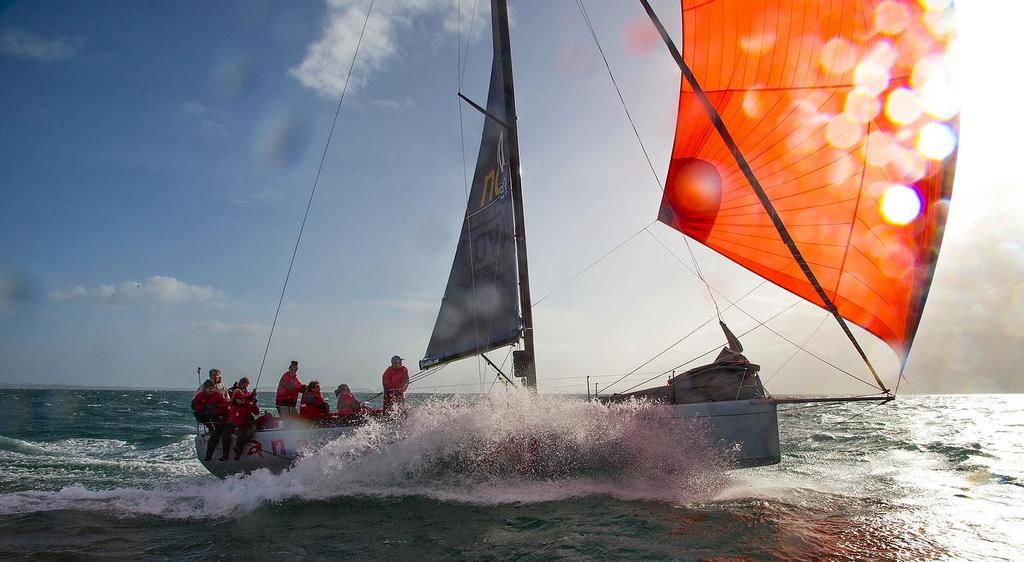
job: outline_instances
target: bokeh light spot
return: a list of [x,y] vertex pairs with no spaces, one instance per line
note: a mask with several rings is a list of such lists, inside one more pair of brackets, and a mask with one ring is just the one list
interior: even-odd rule
[[900,149],[897,144],[889,134],[879,131],[874,131],[868,135],[867,141],[865,144],[865,158],[868,164],[876,166],[883,166],[889,163],[896,155]]
[[843,74],[852,68],[856,61],[856,54],[854,48],[849,41],[841,37],[834,37],[825,43],[822,49],[819,59],[819,64],[828,72],[832,74]]
[[852,121],[844,114],[839,114],[831,119],[826,127],[825,134],[826,139],[832,147],[845,149],[853,147],[863,139],[865,132],[865,127],[858,123]]
[[887,88],[890,80],[890,75],[888,69],[883,62],[872,58],[864,60],[856,66],[854,76],[854,83],[857,88],[865,91],[873,95],[879,94]]
[[899,88],[892,91],[889,95],[886,103],[885,112],[890,121],[896,124],[903,125],[911,123],[917,120],[922,113],[921,105],[914,91],[906,88]]
[[932,122],[922,127],[917,140],[917,149],[921,154],[930,159],[937,160],[941,160],[949,156],[955,148],[957,141],[955,133],[950,126],[944,123]]
[[903,4],[891,0],[887,0],[879,5],[875,11],[875,25],[877,30],[881,33],[888,35],[896,35],[902,32],[910,23],[910,15],[908,10]]
[[883,218],[886,222],[896,225],[906,225],[919,216],[922,208],[921,197],[915,189],[901,184],[894,184],[887,188],[883,194],[880,203],[880,211]]
[[881,103],[876,96],[866,91],[859,88],[855,88],[848,93],[844,108],[844,112],[851,121],[859,123],[867,123],[876,117],[880,111],[881,107]]

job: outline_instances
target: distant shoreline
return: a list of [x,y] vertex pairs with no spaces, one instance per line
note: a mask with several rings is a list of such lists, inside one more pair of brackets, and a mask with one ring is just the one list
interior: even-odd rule
[[[70,390],[97,391],[154,391],[195,392],[195,387],[142,387],[120,386],[91,386],[52,384],[10,384],[0,383],[0,390]],[[1024,394],[1019,392],[943,393],[932,393],[906,392],[896,396],[898,401],[899,396],[921,396],[934,395],[938,396],[975,395],[1009,395]],[[371,394],[379,392],[379,390],[360,388],[355,388],[351,391],[357,394]],[[788,396],[797,397],[823,396],[821,393],[799,394],[787,394],[774,395],[778,397]],[[418,392],[410,389],[409,394],[451,394],[449,393],[427,392]],[[274,393],[273,389],[265,388],[261,393]],[[558,394],[573,395],[578,393],[555,393]],[[464,394],[480,394],[478,393],[460,393]],[[839,393],[832,396],[841,396]]]
[[[75,390],[98,391],[180,391],[195,392],[196,387],[143,387],[121,386],[93,386],[73,385],[51,384],[0,384],[0,390]],[[361,393],[372,393],[377,391],[357,388],[352,392]],[[266,388],[258,392],[264,392],[273,393],[275,389]]]

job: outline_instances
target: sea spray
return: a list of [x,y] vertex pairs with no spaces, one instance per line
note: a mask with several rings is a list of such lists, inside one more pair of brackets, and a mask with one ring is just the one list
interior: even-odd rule
[[139,489],[90,490],[79,485],[54,492],[24,492],[0,495],[0,514],[62,509],[88,509],[126,516],[151,515],[172,518],[206,518],[230,516],[269,503],[285,501],[324,501],[353,496],[382,497],[415,496],[477,504],[530,503],[593,495],[675,502],[696,501],[712,498],[724,485],[728,453],[711,444],[700,421],[668,417],[663,406],[639,402],[605,405],[570,397],[537,395],[522,390],[479,397],[464,396],[436,397],[410,407],[396,419],[376,419],[304,456],[289,470],[279,475],[261,471],[220,481],[193,477],[178,482]]

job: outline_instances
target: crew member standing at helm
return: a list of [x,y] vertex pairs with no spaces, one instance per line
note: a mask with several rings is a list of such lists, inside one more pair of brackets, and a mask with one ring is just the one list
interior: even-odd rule
[[400,356],[396,355],[391,358],[391,365],[383,372],[383,380],[384,396],[383,411],[386,413],[396,406],[404,403],[404,395],[409,383],[409,376],[408,369],[402,365],[403,360]]

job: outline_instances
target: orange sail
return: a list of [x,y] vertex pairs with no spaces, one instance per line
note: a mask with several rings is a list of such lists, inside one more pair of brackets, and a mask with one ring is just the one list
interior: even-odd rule
[[[958,137],[957,106],[950,79],[949,45],[954,34],[952,7],[946,3],[885,0],[683,0],[683,58],[704,93],[697,92],[685,78],[681,83],[676,134],[659,219],[759,275],[819,306],[826,305],[793,255],[798,252],[840,315],[886,341],[904,359],[918,326],[934,270],[952,188]],[[799,252],[789,248],[739,162],[746,161]],[[730,148],[713,119],[719,117],[736,145]],[[716,112],[710,112],[699,96],[705,95]]]

